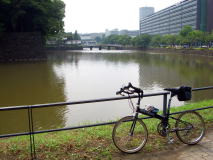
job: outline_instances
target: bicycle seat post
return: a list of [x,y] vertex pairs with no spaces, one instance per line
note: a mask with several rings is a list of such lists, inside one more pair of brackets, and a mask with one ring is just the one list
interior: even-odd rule
[[170,112],[171,103],[172,99],[173,96],[171,92],[170,93],[170,97],[168,103],[168,107],[166,112],[166,116],[169,116]]

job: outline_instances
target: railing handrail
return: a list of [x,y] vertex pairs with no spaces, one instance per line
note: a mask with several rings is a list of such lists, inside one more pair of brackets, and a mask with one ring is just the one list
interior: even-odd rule
[[[121,97],[116,97],[106,98],[94,99],[78,101],[67,102],[63,102],[49,103],[45,104],[29,105],[14,106],[4,107],[0,107],[0,111],[17,110],[32,108],[40,108],[53,107],[57,106],[72,105],[80,104],[95,103],[99,102],[114,101],[118,100],[129,99],[129,96],[123,96]],[[145,94],[144,93],[143,97],[149,97],[153,96],[166,95],[170,93],[171,92],[165,91],[161,92],[155,93]],[[208,86],[210,87],[193,88],[192,91],[197,91],[202,90],[213,89],[213,86]],[[139,97],[135,95],[134,96],[130,96],[131,98],[135,98]]]

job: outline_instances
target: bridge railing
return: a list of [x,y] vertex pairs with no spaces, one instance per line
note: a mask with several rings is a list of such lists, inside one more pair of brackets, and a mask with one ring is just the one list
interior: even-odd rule
[[[92,103],[104,102],[111,101],[115,101],[120,100],[129,99],[128,95],[123,97],[117,97],[107,98],[97,99],[87,100],[68,102],[63,102],[44,104],[33,105],[23,106],[18,106],[2,107],[0,108],[0,112],[16,110],[27,110],[28,112],[29,132],[25,132],[8,134],[2,134],[1,133],[0,138],[12,137],[17,136],[30,135],[31,154],[32,160],[35,156],[35,149],[34,134],[46,133],[51,132],[61,131],[77,129],[91,127],[99,126],[104,125],[108,125],[116,123],[116,121],[110,122],[92,124],[88,125],[84,125],[72,127],[61,128],[44,130],[39,131],[35,131],[33,117],[33,109],[40,108],[56,107],[60,107],[66,105],[74,105]],[[149,94],[144,94],[144,97],[159,96],[163,96],[163,115],[165,115],[167,110],[167,106],[168,96],[169,92],[165,91],[161,92]],[[213,85],[208,87],[196,88],[192,89],[192,91],[197,91],[204,90],[213,89]],[[193,111],[206,109],[213,108],[213,106],[206,106],[206,107],[194,109]],[[131,96],[131,98],[136,98],[139,96]],[[178,114],[182,112],[177,112],[175,113],[170,113],[173,114]],[[147,119],[151,117],[146,117],[142,119]]]

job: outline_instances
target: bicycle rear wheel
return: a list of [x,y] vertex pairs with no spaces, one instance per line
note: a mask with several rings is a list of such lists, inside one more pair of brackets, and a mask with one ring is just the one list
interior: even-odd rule
[[202,139],[205,133],[205,124],[203,119],[201,115],[196,112],[192,111],[188,112],[181,113],[177,120],[175,125],[177,130],[176,133],[176,134],[180,141],[184,142],[183,143],[191,145],[196,144]]
[[143,121],[139,119],[138,118],[135,122],[133,116],[128,116],[119,120],[115,125],[113,129],[112,138],[115,145],[120,151],[127,153],[134,153],[140,151],[145,145],[147,141],[148,137],[148,133],[147,128]]

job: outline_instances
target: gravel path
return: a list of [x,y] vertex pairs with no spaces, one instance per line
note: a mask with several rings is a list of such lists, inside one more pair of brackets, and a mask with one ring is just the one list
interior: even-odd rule
[[127,155],[129,154],[127,154],[112,158],[115,160],[213,160],[213,128],[209,128],[205,136],[199,144],[190,146],[191,145],[181,145],[181,147],[175,148],[171,146],[171,149],[164,151],[152,153],[145,153],[145,155],[142,151],[136,154]]

